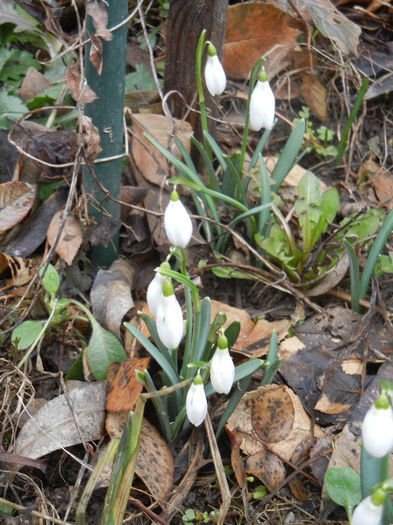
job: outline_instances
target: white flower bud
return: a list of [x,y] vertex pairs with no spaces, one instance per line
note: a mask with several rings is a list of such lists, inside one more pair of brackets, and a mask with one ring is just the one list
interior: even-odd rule
[[374,403],[367,412],[362,425],[362,438],[363,446],[369,454],[377,458],[381,458],[393,450],[393,412],[391,406],[389,405],[385,408],[377,408]]
[[198,426],[203,422],[206,416],[207,412],[207,401],[201,376],[198,374],[195,378],[189,389],[187,393],[186,402],[186,410],[187,416],[189,420],[193,425]]
[[171,244],[183,248],[185,248],[189,242],[192,236],[192,223],[187,211],[179,199],[177,192],[173,190],[171,197],[171,199],[165,211],[164,218],[164,226],[166,234]]
[[264,81],[258,80],[251,96],[250,105],[250,116],[249,125],[252,130],[258,131],[262,128],[271,129],[273,125],[275,113],[275,98],[268,81]]
[[217,393],[228,394],[232,387],[235,373],[235,368],[231,357],[228,348],[223,348],[217,347],[211,362],[210,375],[211,382],[214,389]]
[[375,505],[372,501],[371,496],[368,496],[360,502],[360,503],[355,509],[352,516],[352,525],[379,525],[382,517],[383,509],[383,504],[379,505]]
[[[163,293],[163,297],[158,307],[156,315],[156,326],[159,337],[161,341],[167,348],[174,349],[178,347],[183,336],[184,330],[183,317],[181,308],[174,294],[166,295],[164,287]],[[166,280],[163,285],[165,288]]]
[[147,288],[146,298],[149,309],[152,316],[155,317],[157,312],[158,307],[164,297],[162,291],[162,285],[166,277],[157,272]]
[[[150,283],[147,289],[146,299],[151,315],[155,318],[157,311],[158,307],[163,297],[162,286],[166,278],[157,271],[154,277]],[[160,268],[166,269],[170,270],[170,264],[165,260],[160,266]]]
[[205,74],[205,80],[206,86],[209,92],[213,96],[220,95],[224,92],[226,85],[226,77],[225,72],[217,54],[211,55],[207,56],[204,74]]

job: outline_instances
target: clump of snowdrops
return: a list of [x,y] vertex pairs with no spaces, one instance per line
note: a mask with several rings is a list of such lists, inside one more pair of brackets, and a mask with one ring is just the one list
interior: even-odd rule
[[[262,366],[269,363],[258,359],[250,359],[235,367],[230,351],[240,332],[240,324],[237,320],[224,329],[226,315],[219,312],[211,322],[211,303],[208,297],[200,298],[198,288],[188,275],[185,250],[192,237],[192,223],[188,213],[174,188],[164,215],[164,228],[171,245],[168,255],[158,268],[147,290],[147,301],[151,316],[140,313],[151,335],[151,340],[147,339],[136,327],[126,323],[127,327],[162,369],[157,387],[148,371],[139,372],[138,376],[149,393],[156,392],[159,387],[174,387],[170,394],[152,399],[155,406],[163,435],[169,441],[189,422],[198,427],[204,420],[208,410],[207,398],[215,392],[219,394],[229,394],[235,381],[243,381],[242,386],[234,392],[229,408],[223,415],[218,427],[219,432],[246,388],[253,373]],[[184,296],[185,316],[175,293],[176,283],[181,286]],[[278,366],[275,360],[269,364],[271,370],[273,365]]]

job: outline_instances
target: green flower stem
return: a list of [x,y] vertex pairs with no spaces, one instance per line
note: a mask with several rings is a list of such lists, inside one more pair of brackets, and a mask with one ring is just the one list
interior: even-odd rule
[[52,310],[49,316],[49,317],[42,327],[39,334],[37,336],[21,360],[18,365],[18,368],[22,368],[21,367],[26,361],[29,357],[39,342],[42,337],[44,336],[45,332],[49,325],[53,316],[54,316],[56,309],[56,305],[57,301],[56,299]]
[[242,143],[240,161],[239,166],[240,174],[242,174],[244,163],[247,145],[248,139],[249,123],[250,117],[250,104],[252,92],[253,91],[256,79],[259,72],[264,63],[264,59],[260,57],[254,65],[251,71],[249,87],[246,110],[245,122]]
[[183,284],[188,287],[191,291],[192,296],[193,300],[193,304],[195,312],[200,312],[199,293],[197,287],[192,282],[189,278],[185,276],[178,272],[172,270],[166,269],[160,269],[160,274],[169,277]]
[[211,158],[211,149],[205,137],[204,132],[208,132],[208,127],[207,120],[205,98],[203,89],[202,76],[202,67],[203,53],[204,49],[208,42],[205,42],[206,30],[205,28],[202,32],[198,41],[196,52],[196,79],[199,101],[201,119],[201,123],[203,139],[206,152],[210,160]]
[[173,184],[178,184],[180,183],[192,189],[198,193],[203,193],[212,197],[223,201],[228,203],[237,208],[243,212],[248,212],[248,207],[236,200],[224,194],[200,185],[194,183],[187,180],[179,177],[175,177],[167,180],[168,183]]

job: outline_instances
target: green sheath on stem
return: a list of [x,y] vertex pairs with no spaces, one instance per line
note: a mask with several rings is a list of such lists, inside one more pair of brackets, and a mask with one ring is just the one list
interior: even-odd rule
[[[85,114],[92,119],[93,124],[97,127],[100,135],[102,151],[98,158],[110,157],[122,154],[123,134],[123,110],[127,25],[125,24],[111,33],[113,37],[111,41],[102,40],[103,45],[102,60],[102,72],[100,76],[89,60],[90,44],[85,49],[85,71],[87,83],[91,87],[98,97],[95,101],[85,105]],[[83,168],[83,191],[89,195],[89,214],[97,223],[103,215],[109,215],[115,218],[120,218],[120,205],[111,200],[106,198],[87,168]],[[94,164],[93,169],[97,178],[116,200],[120,198],[120,186],[122,162],[120,158],[106,162]],[[108,18],[108,29],[117,25],[127,18],[128,10],[128,0],[109,0],[99,5],[106,7]],[[92,248],[92,261],[98,265],[109,265],[117,256],[118,235],[105,247],[101,245]],[[95,33],[91,16],[87,19],[87,30],[90,35]]]

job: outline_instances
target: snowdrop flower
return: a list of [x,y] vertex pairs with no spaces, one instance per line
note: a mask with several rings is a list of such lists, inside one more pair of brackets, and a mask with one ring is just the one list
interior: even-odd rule
[[258,131],[262,128],[271,129],[273,125],[275,113],[275,98],[268,81],[265,69],[263,68],[261,73],[260,73],[256,84],[251,96],[250,105],[250,118],[249,123],[251,130]]
[[169,278],[166,278],[162,285],[162,290],[163,296],[161,301],[158,306],[156,314],[156,326],[159,337],[162,343],[169,349],[176,349],[179,345],[184,333],[183,317],[181,308],[173,292],[173,286]]
[[226,336],[222,334],[218,339],[217,348],[211,362],[210,377],[213,388],[218,393],[228,394],[232,387],[235,373],[235,368],[228,349],[228,342]]
[[393,450],[393,412],[386,394],[381,394],[367,412],[362,425],[362,439],[363,445],[367,452],[373,456],[379,458],[384,456]]
[[[147,289],[146,299],[151,314],[154,318],[156,316],[157,310],[160,303],[163,298],[162,285],[166,278],[165,276],[161,275],[158,270],[150,283]],[[165,261],[161,264],[160,268],[170,269],[169,263]]]
[[379,525],[382,517],[383,509],[384,505],[383,505],[386,495],[385,491],[381,489],[377,489],[372,495],[365,498],[360,503],[355,509],[352,516],[352,525]]
[[186,247],[190,240],[192,235],[192,223],[187,211],[179,199],[178,193],[175,189],[172,193],[170,201],[165,211],[164,218],[164,226],[166,234],[171,244],[182,248]]
[[209,92],[212,96],[221,95],[225,89],[226,85],[226,77],[225,72],[221,63],[217,55],[216,49],[214,45],[208,42],[208,56],[207,56],[204,74],[205,74],[205,80],[206,86]]
[[186,410],[187,416],[189,420],[193,425],[198,426],[203,422],[206,416],[207,412],[207,401],[204,389],[203,381],[199,372],[194,379],[188,391],[186,399]]

